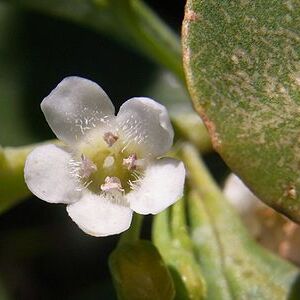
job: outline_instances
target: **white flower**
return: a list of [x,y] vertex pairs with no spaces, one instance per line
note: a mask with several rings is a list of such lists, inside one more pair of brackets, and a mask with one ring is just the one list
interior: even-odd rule
[[165,107],[148,98],[133,98],[128,100],[121,107],[116,117],[113,104],[100,86],[89,80],[77,77],[67,77],[41,103],[42,110],[50,127],[56,135],[66,146],[62,147],[51,144],[40,146],[31,152],[27,159],[25,166],[25,180],[30,190],[39,198],[51,203],[66,203],[69,216],[85,232],[94,236],[104,236],[119,233],[128,229],[130,225],[133,211],[142,214],[156,214],[168,207],[182,196],[185,174],[183,163],[171,158],[158,158],[167,152],[172,146],[174,133]]

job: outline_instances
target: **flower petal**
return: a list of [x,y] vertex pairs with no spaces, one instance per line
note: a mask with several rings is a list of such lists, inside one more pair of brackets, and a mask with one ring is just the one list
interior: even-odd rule
[[132,217],[132,211],[129,207],[112,202],[106,199],[104,196],[93,194],[88,193],[79,201],[73,204],[67,205],[67,211],[69,215],[76,224],[86,233],[90,235],[98,237],[111,235],[120,233],[128,229],[130,225]]
[[71,203],[78,200],[82,196],[80,192],[76,190],[76,182],[71,175],[68,167],[71,157],[69,153],[59,147],[52,144],[36,147],[28,156],[25,165],[24,173],[25,181],[30,191],[39,198],[50,203]]
[[156,157],[165,153],[172,147],[174,134],[166,108],[162,105],[149,98],[132,98],[127,101],[121,106],[117,117],[117,121],[121,130],[124,132],[126,143],[131,144],[133,141],[141,147],[144,155],[148,155],[150,157]]
[[114,115],[114,107],[109,98],[100,86],[89,80],[78,77],[67,77],[61,81],[55,89],[42,101],[41,106],[42,110],[49,125],[58,138],[67,143],[75,143],[86,131],[106,122],[106,120],[109,116]]
[[162,158],[147,167],[144,176],[141,180],[139,188],[136,190],[131,192],[127,195],[127,199],[130,204],[130,207],[136,212],[142,214],[157,214],[178,200],[182,196],[183,192],[185,176],[185,169],[182,162],[171,158]]

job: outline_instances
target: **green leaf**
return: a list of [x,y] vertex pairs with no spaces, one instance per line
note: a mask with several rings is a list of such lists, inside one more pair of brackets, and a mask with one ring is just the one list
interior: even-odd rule
[[209,175],[196,150],[187,145],[183,150],[183,158],[190,175],[190,183],[192,190],[188,198],[188,203],[191,227],[191,234],[197,253],[197,257],[207,284],[207,299],[256,299],[265,300],[299,299],[299,285],[300,274],[298,269],[289,263],[272,254],[255,243],[249,236],[236,213],[223,196],[221,192]]
[[160,255],[154,245],[148,241],[139,240],[135,242],[121,243],[114,251],[111,255],[109,260],[109,264],[119,299],[126,300],[169,300],[174,299],[175,292],[172,279]]
[[68,20],[101,33],[105,34],[127,45],[145,55],[151,59],[169,69],[181,79],[184,79],[181,61],[181,49],[178,37],[140,0],[42,0],[5,0],[9,3],[48,14],[57,17]]
[[183,28],[184,62],[188,86],[196,109],[202,117],[211,135],[213,146],[222,156],[226,162],[245,182],[256,195],[266,203],[300,223],[300,178],[299,174],[300,156],[300,141],[299,137],[300,123],[300,2],[295,0],[217,1],[188,0],[186,7]]
[[168,210],[166,210],[155,216],[152,233],[154,242],[164,259],[170,271],[174,281],[176,292],[175,300],[198,300],[205,299],[206,291],[205,281],[202,275],[200,267],[196,260],[194,253],[193,245],[188,234],[185,216],[184,200],[183,199],[179,201]]

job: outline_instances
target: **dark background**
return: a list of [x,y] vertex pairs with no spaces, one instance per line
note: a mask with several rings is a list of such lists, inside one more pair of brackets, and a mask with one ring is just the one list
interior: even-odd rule
[[[14,146],[42,141],[54,137],[39,108],[40,102],[57,84],[63,78],[70,75],[79,75],[93,80],[100,84],[117,106],[131,96],[142,96],[147,84],[156,76],[158,67],[140,55],[108,38],[73,24],[31,12],[14,8],[0,1],[0,144]],[[117,237],[97,238],[91,237],[80,231],[67,215],[63,205],[49,205],[33,196],[0,216],[0,281],[12,299],[32,300],[39,299],[116,299],[112,285],[107,264],[108,256],[116,244]],[[184,1],[153,1],[146,1],[179,35],[184,9]],[[149,238],[151,217],[147,217],[143,230],[143,237]],[[215,171],[224,165],[218,160],[212,159]]]
[[[4,68],[0,68],[0,79],[4,84],[8,81],[14,91],[8,91],[8,97],[0,97],[1,125],[0,145],[20,145],[45,140],[54,137],[43,116],[39,106],[41,101],[57,84],[61,79],[69,75],[78,75],[92,79],[101,85],[117,106],[128,98],[141,95],[144,88],[155,74],[157,66],[140,55],[108,38],[73,24],[39,14],[10,7],[0,2],[4,12],[0,17],[7,19],[6,38],[0,47],[1,51],[0,66],[4,64]],[[117,237],[97,238],[91,237],[80,231],[67,215],[64,205],[50,205],[36,198],[32,197],[0,216],[0,278],[12,299],[32,300],[37,299],[116,299],[107,265],[108,256],[116,244]],[[179,33],[183,15],[184,1],[147,1],[163,19]],[[4,103],[19,100],[12,109],[17,109],[17,114],[4,113],[12,103]],[[144,236],[149,238],[149,231],[146,227]],[[17,123],[21,123],[19,129]]]

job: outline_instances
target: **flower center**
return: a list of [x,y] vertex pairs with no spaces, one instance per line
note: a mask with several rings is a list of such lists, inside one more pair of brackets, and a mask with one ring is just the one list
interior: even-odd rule
[[71,163],[71,174],[75,176],[81,189],[86,188],[96,194],[105,193],[127,193],[135,187],[138,183],[143,170],[144,160],[139,158],[135,152],[131,152],[134,150],[134,145],[130,145],[130,150],[126,146],[121,136],[115,132],[107,131],[99,135],[99,132],[94,131],[92,135],[86,137],[82,143],[78,145],[76,153],[74,155],[79,159],[74,159]]

